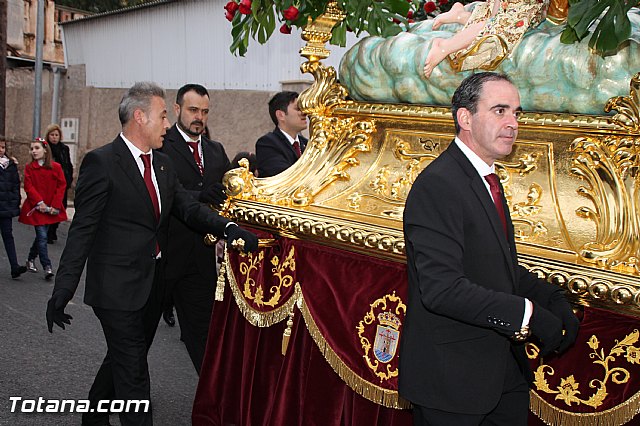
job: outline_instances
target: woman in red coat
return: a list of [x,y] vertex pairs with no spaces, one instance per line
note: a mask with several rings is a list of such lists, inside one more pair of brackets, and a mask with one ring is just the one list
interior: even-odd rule
[[50,224],[61,222],[67,219],[66,212],[62,202],[66,185],[66,181],[60,164],[51,161],[51,149],[44,139],[39,138],[31,143],[30,150],[32,161],[25,166],[24,187],[27,197],[22,206],[19,217],[20,222],[29,225],[34,225],[36,237],[28,255],[27,268],[30,272],[36,272],[35,259],[38,255],[45,273],[45,279],[50,280],[54,275],[51,262],[48,256],[47,241],[47,231]]

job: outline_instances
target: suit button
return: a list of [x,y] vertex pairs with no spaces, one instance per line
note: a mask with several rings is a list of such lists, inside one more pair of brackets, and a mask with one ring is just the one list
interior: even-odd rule
[[202,181],[201,183],[200,181],[197,186],[202,187],[203,185]]

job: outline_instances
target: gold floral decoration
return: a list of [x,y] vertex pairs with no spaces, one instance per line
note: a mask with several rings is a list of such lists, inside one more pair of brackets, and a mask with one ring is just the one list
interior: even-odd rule
[[594,378],[589,381],[588,387],[597,390],[592,395],[585,399],[581,398],[580,384],[575,379],[573,375],[561,379],[560,384],[553,390],[549,385],[545,377],[546,374],[553,375],[555,370],[550,366],[545,364],[539,366],[534,373],[534,383],[538,391],[556,395],[554,399],[563,401],[568,407],[574,403],[586,405],[595,408],[600,407],[608,395],[607,383],[622,384],[627,383],[630,377],[630,372],[626,368],[610,366],[620,358],[631,364],[640,364],[640,348],[634,346],[638,341],[640,334],[637,329],[620,341],[616,341],[615,346],[605,355],[605,349],[600,347],[600,342],[596,336],[592,335],[587,344],[592,351],[589,355],[590,359],[594,359],[593,364],[601,365],[604,370],[603,378]]
[[[241,262],[239,266],[240,271],[244,278],[243,293],[244,297],[248,300],[252,300],[255,305],[260,307],[265,306],[276,307],[280,302],[282,294],[282,288],[287,288],[292,286],[293,282],[293,276],[285,274],[286,269],[293,273],[295,270],[295,249],[292,247],[285,259],[281,263],[278,256],[272,256],[271,261],[273,274],[278,279],[278,283],[269,288],[269,299],[265,301],[265,296],[263,287],[257,286],[255,280],[250,277],[251,272],[257,269],[264,259],[264,251],[260,251],[257,256],[249,255],[248,262]],[[255,288],[255,293],[253,293],[253,288]]]

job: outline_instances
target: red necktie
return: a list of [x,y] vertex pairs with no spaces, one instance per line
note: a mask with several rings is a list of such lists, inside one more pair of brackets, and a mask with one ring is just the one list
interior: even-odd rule
[[203,167],[198,148],[198,142],[187,142],[187,143],[191,148],[193,152],[193,156],[201,175],[203,175]]
[[484,177],[489,184],[492,197],[497,211],[502,223],[505,235],[507,235],[507,226],[505,212],[503,207],[502,198],[502,194],[500,188],[499,179],[495,172]]
[[156,221],[158,221],[160,217],[160,213],[159,202],[155,188],[153,184],[151,172],[151,158],[150,154],[141,154],[141,157],[144,164],[144,171],[143,176],[145,184],[149,193],[154,210]]
[[298,140],[295,140],[293,144],[293,148],[296,153],[297,157],[299,158],[301,155],[301,151],[300,144]]

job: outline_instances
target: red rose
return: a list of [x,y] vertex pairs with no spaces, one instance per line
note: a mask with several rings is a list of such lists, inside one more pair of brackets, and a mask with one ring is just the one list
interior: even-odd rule
[[236,11],[238,10],[239,6],[235,1],[229,1],[224,7],[224,9],[228,12],[233,15],[235,15]]
[[398,18],[393,18],[392,21],[396,24],[400,24],[400,20],[396,19]]
[[406,17],[409,19],[413,18],[414,12],[411,10],[409,10]]
[[231,14],[230,12],[226,11],[225,14],[225,18],[229,21],[231,22],[233,19],[235,15],[236,14]]
[[415,21],[415,20],[411,18],[406,21],[409,23],[414,23]]
[[440,6],[443,6],[447,4],[448,2],[448,0],[439,0],[438,2]]
[[290,7],[283,11],[283,16],[286,20],[290,21],[294,21],[298,18],[299,14],[299,13],[298,9],[294,6],[290,6]]
[[286,34],[290,34],[291,32],[291,27],[286,24],[284,24],[279,28],[280,33]]
[[525,21],[521,20],[519,21],[515,24],[517,28],[518,27],[522,27],[524,24],[524,22]]
[[239,11],[241,14],[248,15],[252,13],[251,8],[252,0],[241,0],[239,6]]
[[424,3],[424,9],[425,13],[430,13],[434,12],[437,8],[436,4],[432,1],[431,1]]

